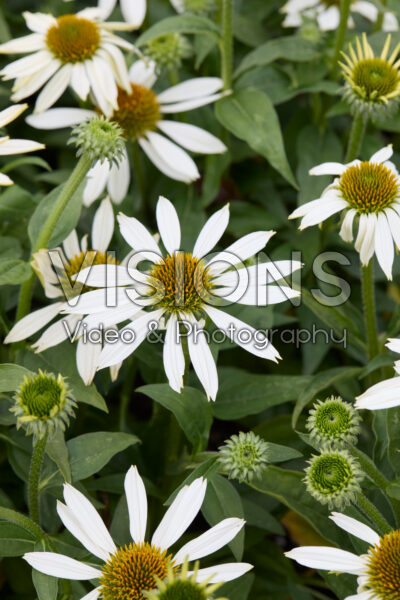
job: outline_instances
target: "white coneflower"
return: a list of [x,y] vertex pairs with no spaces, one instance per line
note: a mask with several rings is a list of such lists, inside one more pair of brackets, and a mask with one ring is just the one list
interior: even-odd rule
[[[75,229],[64,241],[61,248],[51,251],[43,249],[33,255],[32,265],[42,284],[47,298],[56,300],[46,306],[30,313],[17,322],[6,337],[5,343],[13,343],[28,338],[57,318],[56,322],[49,326],[33,345],[37,353],[64,342],[78,328],[82,315],[60,316],[66,298],[71,302],[89,289],[85,284],[74,280],[74,276],[89,265],[99,265],[112,262],[113,258],[107,255],[107,250],[114,231],[114,216],[111,201],[107,198],[101,202],[93,220],[91,236],[91,246],[88,247],[87,235],[83,237],[80,243]],[[77,347],[77,368],[82,378],[88,385],[91,381],[97,368],[97,362],[101,349],[101,343],[93,343],[81,337],[79,337]],[[118,374],[118,367],[112,371],[113,378]]]
[[394,164],[389,160],[394,152],[390,144],[372,155],[369,161],[356,160],[347,164],[332,162],[324,163],[309,170],[311,175],[337,175],[334,181],[323,192],[320,198],[304,204],[296,209],[289,218],[302,218],[299,229],[319,224],[335,214],[343,212],[343,219],[340,231],[340,235],[345,242],[352,242],[354,220],[358,220],[358,232],[355,243],[355,248],[360,254],[360,259],[363,266],[367,266],[375,252],[378,261],[387,278],[392,280],[392,266],[394,258],[394,244],[400,249],[400,177]]
[[[400,359],[394,362],[394,369],[396,373],[396,376],[390,379],[382,381],[372,386],[362,394],[356,398],[355,407],[359,409],[378,410],[390,408],[400,405],[400,376]],[[400,339],[391,338],[386,345],[392,352],[400,353]]]
[[[285,14],[285,18],[283,22],[283,27],[301,27],[304,17],[313,18],[317,20],[319,28],[323,31],[327,31],[334,30],[338,27],[340,19],[340,0],[289,0],[280,11]],[[352,13],[357,13],[373,23],[377,20],[379,12],[377,8],[373,3],[366,0],[352,0],[350,9]],[[398,21],[392,12],[385,11],[383,22],[383,31],[396,31],[398,28]],[[354,27],[354,21],[350,16],[348,23],[348,27]]]
[[333,547],[315,546],[298,547],[286,553],[286,556],[309,568],[324,570],[339,573],[346,573],[357,576],[358,587],[356,595],[347,596],[344,600],[397,600],[400,592],[400,530],[395,530],[380,537],[373,529],[361,522],[343,514],[334,512],[330,517],[336,525],[358,539],[368,543],[369,547],[368,551],[359,556],[351,552]]
[[[0,137],[0,156],[6,156],[35,151],[46,148],[44,145],[34,141],[22,139],[12,139],[8,136]],[[28,108],[28,104],[17,104],[0,111],[0,128],[4,127],[8,124],[13,121],[23,112]],[[0,173],[0,186],[8,186],[13,184],[13,180],[4,173]]]
[[32,95],[43,87],[36,101],[35,112],[42,112],[54,104],[69,85],[81,100],[86,100],[90,92],[105,115],[109,116],[117,106],[118,86],[129,93],[130,87],[125,61],[119,47],[133,51],[134,46],[114,34],[113,30],[131,29],[133,27],[124,23],[105,23],[101,17],[102,11],[97,8],[87,8],[75,14],[67,14],[57,18],[50,14],[23,12],[27,26],[33,33],[0,45],[0,54],[31,54],[9,64],[0,72],[4,81],[14,79],[12,100],[18,101]]
[[[117,107],[111,117],[122,127],[126,138],[138,142],[147,156],[160,171],[172,179],[189,183],[200,177],[196,164],[190,156],[180,146],[192,152],[204,154],[224,153],[227,147],[217,138],[203,129],[190,124],[165,119],[165,115],[186,111],[209,104],[221,98],[223,83],[221,79],[216,77],[206,77],[191,79],[170,88],[160,93],[156,93],[151,89],[157,79],[154,62],[147,63],[141,60],[134,63],[129,72],[130,86],[129,93],[122,88],[118,89]],[[130,180],[130,166],[126,153],[118,166],[111,166],[107,163],[96,164],[88,175],[89,181],[84,193],[84,203],[89,205],[102,194],[106,186],[109,194],[115,203],[120,203],[126,195]],[[75,108],[50,109],[41,115],[32,115],[26,120],[31,126],[43,129],[53,129],[71,126],[94,115],[94,112]]]
[[[67,556],[51,552],[30,552],[24,555],[25,560],[35,569],[50,576],[72,580],[97,580],[97,587],[83,598],[87,599],[119,600],[124,597],[133,600],[145,600],[144,592],[157,589],[157,581],[166,578],[170,567],[175,573],[185,560],[195,561],[211,554],[228,544],[239,532],[245,523],[242,519],[234,518],[225,519],[198,537],[182,546],[174,555],[167,550],[177,542],[194,520],[201,508],[206,491],[207,481],[201,478],[182,488],[167,511],[149,542],[145,540],[148,507],[145,487],[136,467],[131,466],[125,478],[125,490],[129,516],[129,526],[132,542],[124,547],[116,546],[97,511],[85,496],[69,484],[64,485],[65,504],[58,502],[57,511],[66,528],[91,554],[99,558],[104,564],[96,568]],[[201,582],[207,579],[209,584],[230,581],[241,576],[253,567],[247,563],[227,563],[196,570],[196,581]]]
[[[260,231],[246,235],[212,258],[208,256],[223,234],[229,222],[229,205],[225,206],[210,217],[203,227],[191,252],[180,251],[181,233],[179,218],[173,205],[165,197],[160,197],[156,212],[158,228],[166,253],[162,253],[159,246],[149,232],[137,219],[120,214],[118,219],[122,235],[130,246],[145,259],[154,263],[147,272],[110,266],[118,276],[118,285],[127,287],[115,287],[116,306],[107,308],[107,292],[110,288],[104,268],[93,267],[80,273],[78,280],[87,278],[87,282],[103,288],[82,296],[76,306],[66,308],[66,312],[90,314],[84,321],[90,329],[94,324],[113,325],[128,320],[132,321],[120,331],[121,337],[118,341],[105,345],[99,360],[99,369],[117,364],[131,354],[146,339],[151,322],[157,328],[166,326],[163,357],[165,370],[171,387],[178,392],[182,390],[185,361],[180,338],[178,334],[180,325],[189,332],[187,337],[190,358],[197,375],[209,398],[215,400],[218,388],[217,368],[205,335],[203,319],[209,317],[230,339],[251,353],[262,358],[277,361],[279,354],[265,335],[238,319],[215,307],[222,299],[227,302],[263,306],[282,302],[298,296],[298,292],[287,286],[272,285],[301,266],[301,262],[281,261],[260,264],[240,269],[232,269],[263,249],[274,231]],[[131,343],[125,342],[131,333]],[[143,307],[146,312],[137,316]]]

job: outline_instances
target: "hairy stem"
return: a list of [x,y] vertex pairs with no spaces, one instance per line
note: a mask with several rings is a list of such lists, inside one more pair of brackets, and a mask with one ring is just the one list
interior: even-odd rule
[[222,77],[225,90],[231,89],[232,85],[233,55],[233,0],[222,0],[222,42],[221,46],[222,54]]
[[45,435],[34,443],[31,460],[29,475],[28,489],[30,518],[36,523],[40,524],[39,505],[39,486],[41,470],[48,436],[47,431]]
[[367,498],[364,493],[360,492],[357,495],[357,505],[371,520],[375,524],[382,534],[388,533],[392,531],[392,528],[383,516],[373,504]]
[[332,63],[332,70],[333,74],[336,74],[338,67],[338,61],[339,61],[341,52],[343,48],[346,36],[347,31],[347,27],[350,11],[351,0],[341,0],[340,9],[340,20],[336,35],[335,45],[333,58]]
[[351,129],[345,161],[347,163],[352,161],[358,157],[365,132],[368,119],[367,115],[363,113],[358,113],[354,118]]

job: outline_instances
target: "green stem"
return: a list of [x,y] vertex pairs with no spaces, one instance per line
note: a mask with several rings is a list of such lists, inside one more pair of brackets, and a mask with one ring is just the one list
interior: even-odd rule
[[143,173],[142,163],[142,159],[138,142],[134,141],[132,144],[132,154],[133,166],[135,177],[135,181],[139,191],[140,201],[142,206],[146,213],[146,184],[145,179]]
[[29,501],[29,507],[30,517],[34,522],[39,524],[40,520],[39,509],[39,486],[41,470],[48,436],[48,432],[41,438],[37,440],[33,447],[29,475],[28,491]]
[[367,455],[357,448],[353,446],[349,448],[349,451],[353,457],[357,459],[362,469],[369,478],[384,492],[390,483],[390,482],[376,467],[372,460]]
[[332,64],[332,72],[335,74],[338,68],[338,62],[340,58],[341,52],[343,48],[346,36],[347,30],[347,25],[350,13],[351,0],[341,0],[340,11],[340,20],[338,28],[336,34],[335,46]]
[[375,306],[374,287],[373,266],[373,262],[371,258],[368,265],[361,267],[361,274],[362,294],[364,315],[366,331],[368,356],[369,360],[372,360],[379,352],[379,347]]
[[222,0],[222,44],[221,48],[222,52],[222,77],[225,91],[231,89],[232,85],[233,55],[233,0]]
[[[87,154],[83,154],[69,177],[56,201],[41,230],[35,245],[33,248],[32,254],[43,248],[47,248],[49,242],[52,234],[57,223],[68,203],[89,170],[92,164],[92,160]],[[17,313],[17,321],[26,315],[29,311],[33,287],[35,279],[35,275],[33,272],[29,279],[24,282],[21,288]]]
[[362,491],[357,494],[357,498],[356,502],[358,506],[371,520],[378,528],[382,534],[388,533],[392,531],[392,528],[380,512],[376,508],[368,499]]
[[368,119],[367,115],[363,113],[358,113],[355,117],[353,121],[349,141],[345,161],[347,163],[352,161],[358,157],[365,132]]

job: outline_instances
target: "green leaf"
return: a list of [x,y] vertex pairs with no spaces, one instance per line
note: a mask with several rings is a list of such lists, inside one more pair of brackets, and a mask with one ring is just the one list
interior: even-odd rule
[[[86,181],[84,180],[69,200],[56,225],[47,246],[49,248],[55,247],[65,240],[77,224],[81,213],[82,196]],[[65,186],[65,182],[54,189],[44,197],[36,208],[29,222],[28,229],[28,234],[33,248],[43,226],[63,188]]]
[[231,367],[221,367],[219,371],[220,385],[216,402],[212,406],[212,410],[215,417],[225,420],[232,420],[258,413],[268,408],[282,404],[286,402],[296,400],[300,390],[310,383],[312,376],[280,375],[270,375],[250,374],[243,370]]
[[254,576],[252,573],[248,573],[236,580],[226,583],[218,589],[218,594],[222,597],[230,598],[228,600],[246,600],[249,596],[254,580]]
[[297,450],[283,445],[267,442],[267,451],[268,463],[278,463],[288,461],[293,459],[302,457],[302,454]]
[[34,546],[37,538],[30,532],[18,525],[14,523],[4,521],[0,521],[0,556],[5,557],[12,557],[21,556],[25,553],[34,550]]
[[[37,594],[38,600],[56,600],[58,592],[58,578],[46,575],[34,569],[32,571],[32,580]],[[42,540],[36,544],[34,550],[38,552],[51,551],[51,548],[45,540]]]
[[70,440],[67,443],[70,459],[72,478],[74,482],[84,479],[100,471],[116,454],[137,443],[140,441],[138,437],[131,434],[120,432],[95,432],[84,434]]
[[70,483],[72,479],[69,461],[68,448],[65,441],[64,431],[57,430],[56,434],[50,439],[48,441],[46,445],[46,453],[55,463],[59,469],[65,481]]
[[396,476],[400,476],[400,407],[394,407],[386,411],[386,424],[388,440],[388,457],[396,475]]
[[247,142],[252,149],[266,158],[275,169],[297,189],[297,184],[287,160],[281,129],[277,114],[271,101],[264,93],[255,89],[242,89],[218,101],[215,108],[217,118],[223,126],[237,137]]
[[12,509],[1,506],[0,509],[0,520],[4,520],[14,524],[28,532],[37,540],[41,539],[45,535],[44,532],[39,525],[38,525],[27,516]]
[[18,220],[25,217],[27,215],[32,212],[32,208],[33,204],[31,195],[25,190],[16,185],[14,185],[0,193],[0,220],[7,219],[11,221]]
[[360,367],[336,367],[319,373],[313,377],[311,383],[300,393],[293,412],[292,419],[293,428],[295,428],[299,417],[302,411],[314,398],[318,393],[338,382],[357,377],[363,369]]
[[181,15],[169,17],[158,22],[142,34],[136,41],[136,46],[140,47],[161,36],[172,33],[206,34],[211,35],[218,40],[219,36],[219,29],[215,23],[206,17],[186,14],[187,15]]
[[25,368],[19,365],[15,364],[9,364],[5,363],[0,365],[0,392],[11,392],[17,390],[22,381],[23,381],[24,377],[32,375],[32,372]]
[[171,389],[168,384],[153,384],[140,387],[136,390],[148,396],[172,412],[186,436],[193,446],[194,452],[198,452],[206,447],[212,422],[212,418],[211,407],[204,394],[195,388],[185,387],[180,394]]
[[39,157],[35,156],[26,156],[9,162],[1,168],[2,173],[7,173],[20,166],[29,165],[39,166],[48,171],[52,171],[50,165],[43,159]]
[[32,273],[32,269],[29,263],[18,259],[9,259],[5,258],[5,259],[0,260],[0,286],[5,285],[16,285],[22,283],[29,278]]
[[235,71],[235,77],[247,70],[255,67],[269,64],[274,62],[278,59],[285,59],[298,62],[308,62],[319,57],[319,53],[316,47],[313,43],[298,36],[287,37],[278,38],[266,42],[253,51],[248,53]]
[[[244,512],[240,495],[230,481],[216,473],[208,482],[206,495],[201,510],[208,523],[212,526],[229,517],[244,518]],[[237,560],[240,561],[243,555],[244,539],[244,529],[242,529],[234,539],[228,544]]]
[[21,245],[18,240],[14,237],[6,236],[0,236],[0,256],[2,260],[5,258],[19,258],[22,253]]

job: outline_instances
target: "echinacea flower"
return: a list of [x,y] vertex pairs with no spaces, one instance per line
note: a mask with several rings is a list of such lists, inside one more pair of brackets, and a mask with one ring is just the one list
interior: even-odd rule
[[[380,410],[394,407],[400,405],[400,376],[400,359],[394,362],[394,369],[396,373],[395,377],[377,383],[369,388],[362,394],[356,398],[355,406],[357,409]],[[400,339],[391,338],[386,345],[392,352],[400,353]]]
[[[282,7],[281,12],[285,14],[285,18],[283,22],[283,27],[300,27],[303,20],[303,16],[316,19],[321,30],[324,31],[336,30],[339,24],[340,18],[340,0],[290,0]],[[377,8],[373,3],[366,0],[352,0],[350,9],[352,13],[357,13],[373,23],[377,20],[379,12]],[[385,31],[396,31],[398,28],[398,22],[393,13],[385,10],[382,29]],[[354,27],[354,21],[350,16],[348,23],[348,27]]]
[[[169,548],[178,541],[194,520],[201,508],[207,488],[206,480],[199,478],[180,490],[155,531],[150,541],[146,541],[147,516],[148,508],[145,487],[136,467],[131,466],[125,477],[125,490],[129,516],[129,526],[132,542],[124,547],[116,546],[97,511],[86,497],[71,485],[64,484],[64,504],[58,500],[57,510],[61,520],[73,536],[92,554],[101,560],[102,564],[95,567],[64,555],[51,552],[30,552],[24,555],[25,560],[35,569],[50,576],[73,580],[97,580],[97,587],[83,597],[87,599],[119,600],[124,597],[133,600],[146,600],[143,592],[157,589],[157,581],[166,577],[170,567],[175,573],[184,560],[195,561],[211,554],[228,544],[241,530],[245,522],[238,518],[227,518],[193,540],[185,544],[174,554],[168,552]],[[197,570],[195,579],[200,582],[207,580],[211,583],[231,581],[241,576],[253,567],[247,563],[225,563]]]
[[[111,201],[107,198],[102,201],[93,220],[91,236],[91,246],[88,247],[87,235],[83,237],[80,244],[76,231],[72,231],[62,244],[62,249],[48,250],[42,249],[33,255],[32,265],[42,284],[47,298],[57,300],[44,307],[30,313],[17,322],[6,337],[5,343],[13,343],[28,338],[57,318],[56,322],[49,326],[40,337],[32,346],[38,353],[63,342],[75,331],[75,338],[79,337],[77,345],[77,368],[83,380],[88,383],[92,380],[97,364],[97,359],[101,349],[101,343],[91,343],[78,335],[79,325],[82,315],[75,314],[59,318],[66,298],[71,302],[75,302],[79,295],[84,293],[89,289],[85,284],[74,280],[73,276],[89,265],[109,263],[116,259],[106,253],[114,231],[114,216]],[[118,367],[111,372],[113,378],[118,374]]]
[[[120,338],[115,343],[105,344],[99,359],[99,370],[124,360],[144,341],[151,329],[166,328],[163,356],[165,371],[170,385],[177,393],[182,390],[185,360],[179,333],[180,327],[187,331],[188,351],[195,371],[209,398],[215,400],[218,388],[218,376],[215,362],[208,344],[202,319],[208,317],[231,340],[256,356],[275,361],[281,357],[266,335],[216,307],[221,302],[263,306],[278,303],[299,296],[299,292],[286,285],[271,285],[301,267],[301,263],[294,261],[267,262],[240,269],[235,268],[262,249],[273,235],[274,231],[260,231],[246,235],[235,242],[224,251],[211,256],[210,253],[225,231],[229,220],[229,205],[225,206],[210,217],[203,227],[191,252],[180,251],[181,230],[178,216],[172,202],[161,196],[158,201],[156,213],[158,228],[166,253],[161,252],[160,247],[145,227],[135,218],[120,213],[118,217],[121,234],[134,251],[153,264],[147,271],[109,265],[106,270],[95,266],[80,272],[77,281],[87,279],[87,283],[102,288],[81,296],[76,306],[66,308],[66,312],[88,314],[84,322],[90,330],[93,325],[106,327],[128,320],[133,320],[120,331]],[[107,289],[110,293],[110,281],[114,281],[112,271],[119,286],[115,290],[116,306],[107,307]],[[143,307],[145,313],[135,319]]]
[[306,546],[295,548],[285,554],[289,557],[305,567],[338,573],[346,573],[357,576],[358,589],[356,594],[348,596],[343,600],[395,600],[399,597],[400,583],[400,530],[394,530],[381,537],[369,526],[355,519],[340,513],[333,512],[330,517],[336,525],[353,536],[365,542],[369,545],[368,551],[360,555],[334,547],[314,546]]
[[[34,141],[22,139],[12,139],[8,136],[2,136],[0,139],[0,156],[5,156],[12,155],[40,150],[45,148],[44,145]],[[8,124],[13,121],[23,112],[28,108],[28,104],[17,104],[0,111],[0,128],[4,127]],[[4,173],[0,173],[0,186],[8,186],[13,184],[13,180]]]
[[355,108],[355,112],[371,113],[375,115],[396,109],[400,99],[400,61],[398,57],[400,49],[400,43],[389,53],[392,36],[388,35],[382,49],[380,56],[375,56],[374,52],[367,40],[365,32],[361,41],[356,37],[356,52],[350,43],[348,53],[341,52],[344,61],[339,63],[342,69],[344,78],[346,82],[344,94],[351,106]]
[[[121,126],[127,140],[137,141],[147,156],[160,171],[172,179],[189,183],[199,178],[200,174],[194,161],[180,146],[192,152],[204,154],[213,154],[226,152],[226,147],[218,138],[201,128],[190,124],[164,119],[166,114],[183,112],[212,103],[222,97],[223,80],[216,77],[204,77],[187,80],[160,93],[156,93],[151,89],[157,79],[155,63],[139,60],[134,63],[129,72],[130,90],[118,89],[117,108],[110,117]],[[128,157],[126,152],[118,166],[105,163],[95,165],[88,175],[88,184],[84,192],[84,204],[89,205],[102,194],[106,186],[110,196],[115,203],[119,204],[125,197],[130,183],[130,170]],[[30,115],[27,120],[31,126],[42,129],[55,129],[74,125],[97,114],[91,111],[75,108],[55,108],[38,115]]]
[[117,106],[118,86],[128,93],[130,88],[127,70],[124,59],[119,47],[129,50],[134,50],[134,46],[113,33],[113,30],[131,29],[131,26],[123,23],[106,23],[101,18],[101,11],[97,8],[87,8],[75,14],[67,14],[57,18],[50,14],[23,12],[27,27],[34,33],[0,44],[0,54],[30,54],[9,64],[0,73],[4,81],[14,79],[12,101],[18,101],[32,95],[43,87],[36,100],[35,111],[39,113],[52,106],[69,86],[85,102],[90,92],[105,115],[109,116]]
[[340,235],[345,242],[352,242],[354,220],[358,221],[358,232],[354,248],[359,252],[362,265],[366,267],[374,254],[388,279],[392,280],[392,266],[394,258],[394,244],[400,249],[400,177],[394,164],[389,160],[393,153],[392,145],[388,145],[372,155],[369,161],[356,160],[347,164],[329,162],[318,165],[310,170],[310,175],[333,175],[338,176],[323,192],[320,198],[304,204],[297,208],[289,217],[290,219],[301,218],[300,230],[323,222],[334,214],[343,213],[343,219],[340,231]]

